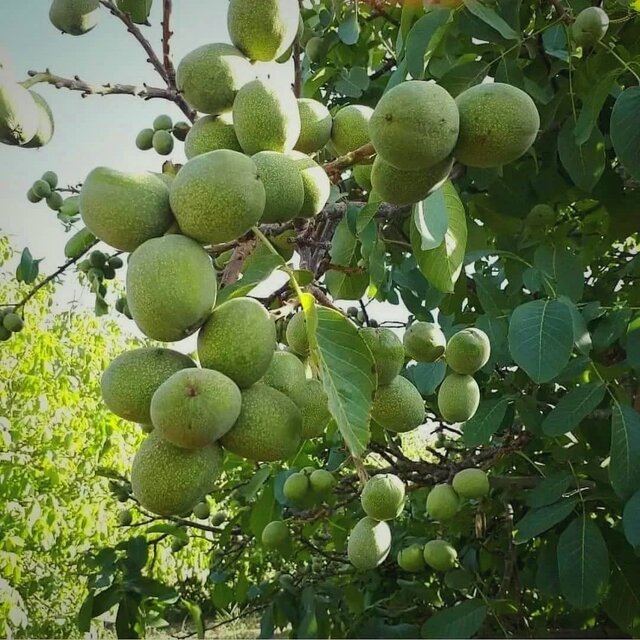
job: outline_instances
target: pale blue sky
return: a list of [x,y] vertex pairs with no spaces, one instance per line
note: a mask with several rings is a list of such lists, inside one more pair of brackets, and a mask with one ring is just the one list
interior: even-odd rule
[[[164,159],[151,151],[143,152],[136,149],[134,141],[139,130],[149,126],[157,114],[168,113],[176,120],[184,118],[179,109],[171,103],[160,100],[145,101],[131,96],[90,96],[83,99],[79,93],[40,84],[35,87],[49,103],[55,116],[56,132],[51,142],[41,150],[21,149],[0,144],[0,232],[9,234],[16,250],[28,246],[36,258],[44,258],[41,269],[48,274],[64,261],[63,248],[67,237],[52,211],[43,202],[35,205],[27,202],[26,193],[33,182],[46,170],[56,170],[63,185],[79,183],[94,166],[105,165],[125,171],[147,170],[159,171]],[[25,0],[0,2],[0,46],[9,54],[18,80],[26,79],[29,69],[42,71],[48,68],[57,75],[71,78],[75,75],[92,84],[111,82],[163,86],[160,78],[146,61],[145,53],[121,22],[102,7],[98,27],[80,38],[60,34],[48,21],[49,0]],[[201,44],[228,41],[226,26],[227,0],[180,0],[174,3],[172,51],[175,64],[187,53]],[[153,26],[140,28],[156,49],[160,53],[161,1],[156,0],[150,19]],[[262,65],[262,71],[278,82],[289,85],[292,75],[291,63]],[[72,274],[66,281],[63,294],[65,298],[79,298],[92,305],[91,296],[84,294]],[[171,160],[184,162],[182,143],[177,143]]]

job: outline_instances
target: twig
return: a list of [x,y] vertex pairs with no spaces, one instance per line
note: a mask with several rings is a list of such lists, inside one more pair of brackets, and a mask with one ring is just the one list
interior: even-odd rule
[[28,71],[29,78],[20,84],[27,88],[39,83],[47,83],[58,89],[64,88],[69,90],[82,92],[82,98],[91,95],[109,95],[118,94],[135,96],[147,100],[155,98],[160,98],[176,102],[178,92],[168,89],[153,87],[144,84],[142,86],[117,83],[107,83],[100,85],[89,84],[76,75],[71,79],[51,73],[48,69],[43,72],[32,70]]
[[234,248],[233,253],[223,272],[221,282],[222,286],[227,286],[237,281],[240,275],[244,263],[254,249],[256,244],[254,239],[252,238],[240,243]]
[[343,310],[336,306],[330,298],[318,287],[314,285],[310,285],[306,287],[307,291],[312,294],[317,301],[322,305],[344,314]]
[[163,65],[166,73],[168,86],[172,89],[176,89],[176,74],[170,53],[170,40],[173,34],[170,27],[172,10],[172,0],[163,0],[163,18],[162,22],[163,34],[162,38],[163,54]]
[[566,22],[570,22],[570,17],[567,13],[562,3],[562,0],[549,0],[550,3],[554,8],[557,14],[558,18]]
[[54,272],[48,276],[34,287],[24,298],[15,305],[16,310],[26,305],[37,293],[39,291],[65,272],[70,266],[76,263],[94,246],[99,242],[96,240],[81,254],[79,256],[69,259]]
[[[292,46],[293,46],[292,55],[294,67],[294,76],[293,91],[296,98],[301,98],[302,79],[301,56],[301,48],[300,39],[296,36]],[[302,9],[302,0],[298,0],[299,8]]]
[[347,168],[355,164],[369,160],[374,156],[376,152],[373,144],[368,143],[330,162],[323,165],[324,170],[328,175],[332,176],[339,173],[342,169]]
[[375,80],[379,78],[392,69],[397,63],[396,58],[388,58],[382,65],[369,76],[370,80]]

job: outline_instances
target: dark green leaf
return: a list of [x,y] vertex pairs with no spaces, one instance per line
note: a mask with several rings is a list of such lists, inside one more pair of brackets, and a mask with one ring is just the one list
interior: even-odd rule
[[157,523],[150,526],[145,532],[148,534],[155,533],[168,534],[172,536],[180,539],[186,542],[188,541],[188,535],[184,528],[179,526],[167,523]]
[[504,38],[508,40],[517,40],[521,36],[511,27],[492,9],[484,5],[478,0],[464,0],[465,7],[475,16],[491,27],[496,31]]
[[38,275],[39,271],[39,266],[40,260],[34,260],[29,249],[25,247],[23,250],[17,271],[17,280],[26,284],[30,284],[34,282]]
[[191,618],[194,625],[197,637],[200,640],[204,639],[205,633],[205,629],[203,620],[201,607],[197,604],[183,599],[182,604],[187,610]]
[[360,28],[357,16],[355,12],[350,12],[338,26],[338,36],[343,43],[347,45],[353,45],[357,43],[360,35]]
[[253,505],[249,521],[252,534],[259,539],[265,526],[274,518],[275,498],[273,484],[269,483],[264,488],[261,495]]
[[449,20],[450,12],[446,10],[438,10],[429,12],[416,21],[408,35],[406,45],[406,58],[409,72],[414,79],[418,80],[424,78],[425,59],[429,52],[433,50],[436,38],[433,37],[437,30]]
[[91,591],[84,601],[79,610],[76,618],[76,622],[78,629],[81,633],[86,633],[90,631],[93,614],[93,594]]
[[595,86],[590,87],[588,93],[582,97],[582,108],[577,120],[574,133],[576,144],[581,145],[588,141],[592,133],[593,127],[595,126],[603,106],[613,87],[620,70],[616,68],[615,70],[599,78]]
[[113,584],[108,588],[98,593],[94,594],[92,605],[91,616],[93,618],[97,617],[108,611],[120,601],[122,594],[121,587],[117,584]]
[[329,408],[352,455],[359,456],[363,453],[369,441],[369,423],[372,399],[375,386],[375,371],[371,354],[354,325],[340,313],[324,307],[316,307],[312,297],[306,293],[303,302],[312,357],[318,364],[323,385],[329,399]]
[[618,96],[611,115],[610,128],[611,140],[615,151],[620,161],[624,167],[636,180],[640,180],[640,130],[637,119],[640,111],[640,87],[634,86],[626,89]]
[[265,610],[262,616],[260,623],[260,631],[259,638],[262,639],[272,638],[274,633],[275,628],[274,615],[274,605],[272,602]]
[[516,531],[514,539],[516,543],[523,543],[543,533],[556,525],[570,515],[574,508],[577,502],[577,498],[563,499],[553,504],[536,509],[529,510],[515,525]]
[[452,293],[456,282],[462,270],[467,238],[467,228],[464,207],[452,183],[448,181],[440,188],[443,192],[448,220],[448,226],[444,240],[438,247],[427,251],[421,249],[422,238],[414,234],[412,245],[417,263],[420,270],[428,281],[439,290],[446,293]]
[[640,488],[640,448],[640,415],[630,406],[614,401],[612,408],[611,448],[610,454],[609,471],[610,481],[617,495],[626,500]]
[[518,306],[514,311],[511,317],[508,336],[510,352],[515,362],[538,384],[550,381],[563,370],[569,360],[573,345],[573,326],[571,314],[567,306],[558,301],[550,300],[537,300]]
[[606,388],[601,382],[595,382],[571,389],[560,399],[556,406],[545,418],[542,426],[545,434],[551,436],[559,436],[573,430],[598,406],[605,396]]
[[536,587],[545,593],[553,597],[560,595],[556,542],[554,538],[546,542],[539,552],[537,558],[536,583]]
[[567,471],[558,471],[553,474],[548,476],[535,488],[527,492],[526,497],[526,503],[529,507],[538,508],[552,504],[561,498],[571,484],[573,477],[571,473]]
[[582,297],[584,284],[584,268],[579,259],[571,252],[564,247],[541,245],[534,254],[534,265],[554,280],[556,296],[563,295],[575,302],[579,301]]
[[139,637],[135,629],[139,607],[139,598],[128,595],[125,595],[118,608],[116,618],[115,625],[117,637],[126,639]]
[[598,182],[605,168],[605,146],[604,139],[598,128],[594,126],[587,141],[580,145],[576,142],[575,133],[575,124],[570,117],[562,128],[558,137],[558,151],[562,164],[574,183],[585,191],[590,192]]
[[268,466],[262,466],[252,477],[247,484],[238,488],[237,493],[247,501],[253,500],[271,474],[271,468]]
[[640,560],[626,543],[620,534],[612,535],[608,545],[612,569],[608,596],[604,604],[604,609],[608,616],[622,629],[634,638],[640,636]]
[[437,612],[428,619],[421,628],[421,634],[423,638],[456,639],[471,638],[480,630],[487,614],[487,607],[481,599],[472,599],[464,601],[457,605]]
[[636,548],[640,547],[640,490],[637,490],[632,496],[625,505],[623,513],[623,527],[626,538],[631,545]]
[[412,382],[423,396],[428,396],[434,394],[437,388],[444,379],[446,372],[446,364],[443,362],[435,362],[433,363],[419,363],[415,365],[408,366],[404,373],[405,377]]
[[559,537],[557,549],[559,576],[561,592],[573,607],[580,609],[589,609],[595,607],[604,595],[609,579],[609,558],[606,545],[598,526],[583,513],[572,521]]
[[464,423],[463,428],[463,441],[466,447],[476,447],[490,442],[492,436],[498,429],[504,419],[508,405],[511,400],[510,396],[503,396],[498,398],[483,400],[480,404],[476,413],[472,418]]
[[545,30],[542,35],[543,45],[546,52],[550,56],[555,57],[566,62],[569,61],[568,44],[564,24],[556,24]]
[[471,61],[458,65],[454,66],[439,78],[438,84],[444,88],[454,97],[471,87],[482,82],[487,73],[487,65],[481,61]]
[[179,598],[178,594],[174,588],[164,584],[157,580],[144,576],[136,576],[134,579],[126,581],[123,585],[126,590],[138,593],[143,596],[169,602],[175,602]]
[[588,356],[592,349],[592,340],[584,317],[574,302],[565,296],[560,296],[559,299],[562,303],[566,304],[571,313],[572,319],[574,338],[574,344],[582,354]]

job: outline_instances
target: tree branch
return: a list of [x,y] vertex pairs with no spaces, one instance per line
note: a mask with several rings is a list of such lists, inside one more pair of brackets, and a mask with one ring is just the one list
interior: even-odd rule
[[32,70],[28,71],[29,78],[20,84],[26,88],[41,83],[47,83],[58,89],[64,88],[69,90],[81,92],[83,97],[90,95],[107,95],[118,94],[135,96],[147,100],[155,98],[161,98],[175,102],[179,96],[178,92],[167,89],[152,87],[145,85],[139,86],[135,85],[115,83],[107,83],[100,85],[89,84],[76,75],[73,79],[63,77],[52,73],[48,70],[41,72]]
[[325,172],[330,176],[334,176],[339,175],[340,171],[355,164],[369,160],[374,156],[376,152],[373,144],[369,143],[329,162],[323,165]]
[[172,0],[163,0],[163,18],[162,22],[163,34],[162,38],[163,52],[163,65],[166,73],[168,86],[172,89],[176,89],[176,74],[170,53],[170,40],[173,34],[170,27],[172,10]]

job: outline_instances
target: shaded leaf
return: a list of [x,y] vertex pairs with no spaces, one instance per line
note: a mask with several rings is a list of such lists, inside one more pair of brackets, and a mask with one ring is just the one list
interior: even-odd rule
[[600,179],[605,167],[605,146],[604,139],[598,128],[594,126],[588,139],[582,144],[577,144],[575,136],[575,125],[571,117],[564,124],[558,137],[558,152],[563,166],[575,184],[585,191],[590,192]]
[[611,114],[610,127],[611,142],[620,161],[624,167],[636,180],[640,180],[640,129],[638,125],[637,118],[640,111],[640,87],[634,86],[625,89],[618,97]]
[[598,526],[583,513],[573,520],[559,537],[557,549],[558,567],[561,592],[571,605],[579,609],[587,609],[592,608],[598,604],[604,595],[609,579],[609,558],[606,545]]
[[500,34],[504,38],[508,40],[517,40],[520,36],[515,30],[504,21],[502,17],[492,9],[482,3],[478,0],[464,0],[464,4],[468,11],[488,25]]
[[611,446],[609,468],[609,475],[610,481],[617,495],[624,499],[628,498],[640,488],[640,466],[638,462],[640,458],[640,415],[630,406],[614,401],[612,411]]
[[569,471],[559,471],[546,477],[540,484],[526,493],[526,504],[530,507],[537,508],[552,504],[561,498],[571,484],[573,477]]
[[607,388],[600,382],[595,382],[571,389],[561,398],[553,410],[547,414],[542,425],[544,433],[551,436],[558,436],[573,430],[598,406],[603,399]]
[[550,300],[537,300],[518,306],[514,311],[511,317],[508,336],[510,352],[515,362],[538,384],[551,380],[563,370],[569,360],[573,345],[573,326],[571,314],[567,306],[558,301]]
[[446,609],[439,611],[430,617],[421,628],[421,634],[423,638],[440,638],[444,639],[471,638],[480,630],[487,614],[487,607],[481,599],[471,599]]
[[514,539],[515,543],[522,543],[533,538],[550,529],[569,516],[577,503],[577,498],[563,499],[555,503],[539,508],[530,510],[515,524],[516,532]]
[[316,306],[312,297],[305,293],[302,300],[306,321],[312,357],[316,362],[320,370],[320,377],[329,400],[329,408],[352,455],[360,456],[365,450],[370,438],[369,423],[372,399],[376,382],[374,365],[371,353],[354,325],[340,313],[331,309]]
[[463,205],[452,183],[448,180],[441,188],[447,212],[448,225],[444,240],[438,247],[424,252],[420,246],[423,239],[413,236],[412,244],[416,261],[421,272],[430,283],[439,290],[446,293],[452,293],[462,269],[467,237],[466,217]]
[[350,12],[338,26],[338,36],[343,43],[347,45],[353,45],[357,43],[360,35],[360,28],[357,15],[355,12]]
[[504,419],[508,405],[511,400],[510,396],[504,396],[494,399],[482,400],[474,416],[463,424],[463,442],[468,447],[476,447],[484,444],[488,444],[492,436],[498,429]]
[[611,564],[611,573],[609,593],[603,607],[608,616],[622,629],[633,637],[640,637],[640,560],[625,542],[622,535],[611,532],[608,546]]
[[412,78],[419,80],[424,77],[425,58],[428,52],[434,49],[435,41],[440,39],[434,38],[436,31],[450,19],[450,12],[447,10],[439,10],[437,11],[431,11],[417,20],[410,31],[407,38],[405,55],[407,62],[407,68]]
[[640,490],[637,490],[625,505],[623,513],[623,529],[628,542],[635,548],[640,547]]

